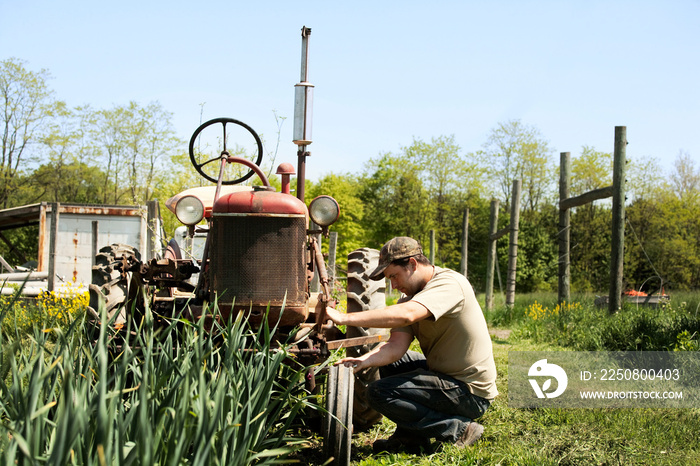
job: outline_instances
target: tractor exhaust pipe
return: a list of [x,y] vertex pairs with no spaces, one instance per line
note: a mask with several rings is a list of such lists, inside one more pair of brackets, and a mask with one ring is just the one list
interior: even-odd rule
[[311,154],[306,150],[307,146],[311,144],[312,114],[313,92],[314,85],[307,81],[308,73],[308,38],[311,33],[311,29],[304,26],[301,31],[302,41],[301,66],[301,81],[295,85],[295,100],[293,142],[299,146],[297,154],[298,158],[297,183],[297,198],[304,202],[305,192],[305,171],[306,157]]

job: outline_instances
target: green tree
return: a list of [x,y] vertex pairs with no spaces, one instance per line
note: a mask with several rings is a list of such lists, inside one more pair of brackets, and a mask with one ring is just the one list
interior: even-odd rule
[[24,203],[47,202],[55,202],[89,204],[94,204],[96,199],[99,199],[103,187],[100,181],[106,176],[99,167],[87,165],[80,162],[71,162],[58,167],[52,163],[42,165],[32,172],[26,182],[26,191],[31,192],[31,198],[26,195]]
[[123,194],[123,176],[126,154],[125,142],[122,133],[127,123],[124,108],[116,107],[111,110],[97,110],[90,117],[90,137],[94,144],[94,157],[104,167],[103,196],[101,203],[106,204],[119,204]]
[[483,189],[484,170],[475,163],[469,161],[460,154],[460,147],[454,142],[454,136],[441,136],[437,138],[432,138],[430,144],[419,139],[414,139],[412,145],[402,148],[405,158],[416,162],[418,171],[428,191],[435,209],[435,219],[437,226],[442,225],[448,209],[448,198],[453,198],[460,193],[465,198],[473,197]]
[[551,161],[551,149],[535,127],[526,125],[517,120],[512,120],[504,123],[500,123],[491,132],[487,141],[484,145],[484,150],[481,154],[483,166],[487,167],[495,192],[499,193],[505,201],[504,205],[509,207],[513,180],[520,179],[522,183],[522,197],[521,204],[524,209],[534,211],[538,209],[541,202],[551,195],[555,177]]
[[571,262],[571,277],[572,289],[578,292],[607,290],[609,286],[609,280],[611,245],[611,231],[612,213],[609,207],[595,203],[591,203],[584,206],[578,207],[571,214],[570,252]]
[[143,107],[133,101],[126,105],[117,106],[109,110],[102,110],[92,113],[90,135],[94,143],[95,157],[105,169],[104,187],[111,186],[110,190],[105,189],[102,202],[117,204],[124,201],[137,204],[153,199],[155,187],[169,176],[168,162],[178,146],[184,144],[175,137],[171,121],[172,115],[156,102]]
[[516,274],[516,282],[517,288],[520,292],[549,291],[556,290],[558,273],[558,245],[557,240],[558,208],[549,203],[541,205],[539,211],[527,211],[521,216],[519,229],[518,244],[518,256]]
[[[464,155],[452,136],[440,136],[428,142],[415,138],[411,145],[403,147],[400,154],[386,153],[368,163],[360,180],[361,192],[360,196],[365,205],[364,227],[370,246],[379,247],[393,236],[411,236],[419,240],[428,252],[431,229],[436,231],[437,249],[435,259],[437,265],[459,270],[461,261],[463,216],[466,209],[470,208],[470,230],[487,232],[489,204],[480,197],[484,187],[485,171],[473,154]],[[485,258],[486,246],[471,249],[468,268],[475,276]],[[470,235],[470,242],[479,241],[478,235]],[[474,222],[483,216],[486,220]]]
[[626,237],[625,264],[625,276],[631,287],[643,287],[645,291],[656,291],[661,283],[666,283],[671,288],[685,290],[697,289],[700,285],[700,173],[687,153],[681,152],[678,156],[669,177],[669,183],[656,182],[650,191],[654,195],[638,196],[626,210],[628,225]]
[[[607,290],[609,286],[609,265],[611,249],[611,220],[610,201],[600,200],[577,207],[571,212],[571,278],[572,286],[575,291],[598,291]],[[612,185],[613,157],[611,153],[596,151],[593,147],[584,146],[579,156],[573,158],[571,162],[571,196],[577,196],[596,189]]]
[[673,191],[680,200],[689,201],[694,201],[700,192],[700,168],[697,168],[693,160],[687,152],[681,151],[678,155],[674,164],[674,168],[671,173],[670,180]]
[[597,189],[612,185],[613,155],[609,153],[597,151],[593,148],[588,146],[583,146],[580,156],[573,158],[571,165],[571,183],[570,187],[571,195],[575,196],[583,194],[591,190]]
[[[307,204],[316,197],[322,195],[328,195],[334,198],[340,205],[340,216],[337,222],[329,228],[338,233],[337,254],[337,265],[342,268],[346,267],[348,254],[355,249],[366,246],[367,242],[362,224],[365,213],[365,207],[359,196],[360,186],[357,176],[349,174],[335,174],[331,173],[324,176],[316,183],[311,183],[305,191],[307,199]],[[324,249],[327,249],[327,242],[324,240]]]
[[167,166],[163,163],[178,145],[183,143],[177,139],[171,122],[172,114],[164,109],[159,102],[154,102],[142,108],[132,100],[127,107],[130,125],[126,129],[126,133],[128,145],[130,191],[132,203],[142,203],[152,199],[154,186],[163,180],[167,175]]
[[658,159],[650,157],[641,157],[637,159],[631,159],[626,171],[627,175],[627,180],[626,187],[628,194],[628,199],[633,200],[644,199],[649,200],[655,197],[663,188],[665,181],[664,171]]
[[13,58],[0,61],[0,104],[2,108],[2,155],[0,159],[0,206],[9,207],[11,195],[18,187],[16,178],[23,168],[24,159],[28,157],[30,146],[38,141],[41,134],[43,124],[53,116],[55,103],[53,96],[53,91],[48,88],[47,81],[51,76],[45,68],[37,72],[25,69],[25,61]]
[[467,274],[474,287],[482,287],[485,271],[487,244],[486,239],[488,235],[490,208],[489,201],[475,195],[469,195],[462,193],[453,193],[445,198],[445,214],[437,235],[438,245],[435,263],[438,265],[459,271],[461,264],[463,223],[465,210],[469,208],[468,254]]
[[104,196],[99,182],[106,176],[97,166],[99,164],[91,159],[92,143],[88,138],[87,127],[91,111],[89,107],[78,107],[70,110],[62,101],[55,106],[54,117],[47,123],[36,152],[41,156],[41,163],[34,173],[28,177],[34,197],[43,201],[93,203],[99,202]]
[[[400,155],[386,154],[368,164],[364,183],[364,200],[377,208],[374,212],[380,217],[382,209],[385,213],[379,224],[374,217],[368,227],[375,231],[374,240],[381,244],[393,236],[402,235],[413,236],[422,241],[427,249],[430,229],[435,229],[437,234],[437,262],[446,259],[450,266],[459,269],[459,254],[451,254],[461,250],[462,217],[466,208],[474,204],[483,188],[484,170],[470,157],[463,156],[453,136],[440,136],[428,142],[415,138],[410,146],[403,147]],[[409,217],[400,218],[401,213],[406,213]],[[387,214],[396,217],[387,219]]]
[[663,280],[670,288],[684,290],[697,289],[700,285],[700,205],[696,202],[687,202],[680,199],[672,191],[666,191],[653,200],[639,199],[626,209],[628,221],[628,232],[626,236],[625,267],[625,276],[630,287],[638,288],[643,287],[644,291],[655,291]]
[[366,232],[370,247],[379,248],[389,239],[395,236],[411,236],[425,243],[429,230],[433,227],[430,197],[419,174],[420,164],[404,156],[385,153],[379,157],[371,160],[365,165],[365,172],[360,180],[361,188],[359,195],[366,207],[362,225]]

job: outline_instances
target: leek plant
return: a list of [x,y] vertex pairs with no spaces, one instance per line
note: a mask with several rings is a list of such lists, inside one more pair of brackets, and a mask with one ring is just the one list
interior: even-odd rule
[[[296,417],[306,405],[314,409],[313,399],[303,391],[304,369],[287,364],[289,354],[274,342],[275,328],[265,324],[254,330],[240,314],[221,324],[215,303],[206,311],[208,315],[194,322],[180,317],[167,319],[153,315],[147,307],[141,312],[133,310],[127,326],[117,335],[102,309],[95,342],[85,338],[93,324],[81,316],[62,328],[35,328],[27,336],[5,330],[0,334],[0,452],[3,464],[148,465],[228,465],[284,463],[289,454],[301,447],[302,441],[288,436]],[[0,311],[0,321],[8,313],[6,308]]]

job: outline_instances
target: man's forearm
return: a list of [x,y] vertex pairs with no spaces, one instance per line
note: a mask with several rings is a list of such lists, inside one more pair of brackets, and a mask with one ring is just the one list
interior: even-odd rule
[[388,308],[372,310],[361,312],[348,313],[343,316],[344,325],[358,327],[391,328],[402,327],[410,324],[405,316],[399,314],[396,310],[392,310],[393,306]]
[[387,342],[379,345],[372,351],[368,353],[364,359],[366,365],[370,367],[378,367],[385,366],[394,362],[401,358],[405,352],[400,349],[397,345]]
[[397,328],[407,326],[430,315],[428,311],[421,305],[417,303],[409,301],[409,302],[394,305],[381,309],[371,310],[344,314],[335,312],[331,318],[338,324],[342,325],[360,327],[387,328]]

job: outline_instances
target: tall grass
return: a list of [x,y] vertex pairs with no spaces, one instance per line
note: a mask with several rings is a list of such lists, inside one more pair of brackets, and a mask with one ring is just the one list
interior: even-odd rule
[[[132,338],[121,338],[111,331],[104,312],[94,343],[86,338],[91,326],[83,314],[64,328],[35,327],[28,335],[3,330],[0,334],[0,449],[3,464],[117,464],[210,465],[270,464],[282,461],[301,445],[287,434],[301,408],[314,404],[303,390],[304,369],[285,364],[289,356],[274,340],[274,328],[265,325],[254,331],[240,315],[222,324],[217,323],[217,309],[215,305],[206,311],[211,315],[194,322],[181,318],[155,320],[149,308],[142,314],[134,313],[126,331]],[[6,307],[0,311],[0,321],[10,313]]]
[[700,350],[700,306],[696,295],[679,295],[667,303],[654,307],[625,304],[621,310],[613,314],[609,313],[607,307],[602,308],[594,305],[592,296],[583,295],[574,297],[571,302],[558,304],[554,294],[522,295],[512,308],[501,307],[487,314],[490,325],[498,327],[510,327],[516,337],[542,343],[548,343],[577,350],[594,351],[600,350],[615,351],[649,351]]

